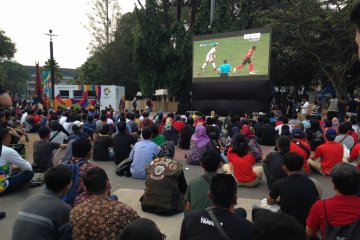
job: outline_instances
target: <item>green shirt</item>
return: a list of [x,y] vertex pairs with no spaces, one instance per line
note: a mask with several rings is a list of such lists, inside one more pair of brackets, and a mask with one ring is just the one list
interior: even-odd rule
[[150,140],[159,146],[166,141],[166,137],[165,139],[164,135],[160,134],[158,135],[154,138],[153,138]]
[[[191,207],[192,211],[195,210],[204,210],[207,208],[212,206],[212,202],[208,197],[208,192],[210,189],[210,183],[209,183],[201,176],[195,178],[189,183],[185,196],[185,200],[189,202],[191,202]],[[217,173],[218,172],[206,172],[205,175],[211,180]]]

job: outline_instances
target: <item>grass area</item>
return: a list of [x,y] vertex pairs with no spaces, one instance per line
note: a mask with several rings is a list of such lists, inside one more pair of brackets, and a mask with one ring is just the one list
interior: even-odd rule
[[[254,59],[252,60],[253,66],[253,72],[257,75],[268,75],[269,54],[270,40],[270,33],[262,33],[260,39],[257,41],[252,42],[245,40],[243,36],[224,38],[215,39],[198,41],[194,41],[193,68],[193,78],[215,77],[220,75],[218,72],[214,71],[212,64],[208,63],[203,71],[201,71],[201,67],[205,61],[207,54],[213,46],[200,46],[200,44],[205,44],[218,43],[219,47],[214,55],[216,55],[215,62],[217,69],[222,63],[226,59],[233,69],[235,67],[242,64],[244,57],[252,46],[256,46],[256,50],[253,54]],[[249,65],[245,65],[245,67],[235,73],[231,72],[230,76],[249,76]]]

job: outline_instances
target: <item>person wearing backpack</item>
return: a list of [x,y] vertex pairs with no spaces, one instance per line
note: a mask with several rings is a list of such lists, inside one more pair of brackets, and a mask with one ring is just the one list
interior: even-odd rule
[[72,185],[69,191],[63,199],[66,202],[72,206],[74,205],[75,198],[85,191],[85,187],[83,182],[83,178],[87,171],[90,169],[97,167],[97,164],[88,160],[92,157],[92,146],[90,140],[87,138],[82,138],[75,140],[72,144],[72,159],[63,164],[70,169],[72,173]]
[[306,233],[309,238],[313,238],[319,231],[321,234],[321,239],[325,240],[346,239],[360,239],[360,197],[357,196],[360,186],[360,172],[353,166],[347,163],[338,163],[333,169],[331,173],[332,182],[334,187],[335,196],[333,197],[315,202],[311,209],[306,221]]

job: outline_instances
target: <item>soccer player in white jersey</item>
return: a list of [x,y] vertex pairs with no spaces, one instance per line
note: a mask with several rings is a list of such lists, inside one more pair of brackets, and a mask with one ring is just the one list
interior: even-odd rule
[[215,54],[217,49],[218,49],[219,45],[215,44],[210,50],[207,54],[206,57],[206,59],[204,63],[201,68],[201,71],[204,71],[204,69],[207,64],[207,63],[211,63],[215,71],[217,71],[216,65],[215,62],[215,58],[216,58]]

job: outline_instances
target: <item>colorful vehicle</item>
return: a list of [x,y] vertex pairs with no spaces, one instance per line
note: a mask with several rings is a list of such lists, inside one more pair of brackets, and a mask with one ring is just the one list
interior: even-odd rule
[[121,86],[109,85],[55,85],[55,109],[62,108],[82,108],[87,109],[99,107],[101,111],[110,105],[111,105],[113,109],[118,110],[122,110],[125,105],[125,88]]

